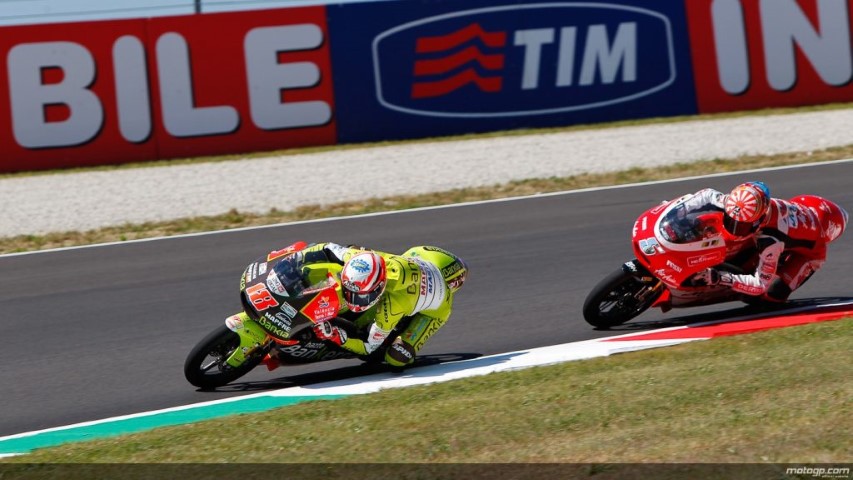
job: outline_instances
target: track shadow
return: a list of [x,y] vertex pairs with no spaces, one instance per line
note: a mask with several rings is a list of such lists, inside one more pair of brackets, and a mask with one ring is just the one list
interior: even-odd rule
[[[483,355],[479,353],[448,353],[418,356],[414,364],[404,369],[396,369],[385,364],[362,363],[362,364],[290,376],[285,376],[264,381],[244,382],[236,382],[216,389],[215,392],[244,392],[261,391],[300,386],[307,386],[322,383],[352,379],[380,373],[405,373],[419,368],[464,360],[474,359]],[[287,367],[282,365],[281,369],[286,371]]]
[[785,303],[777,304],[743,305],[742,307],[690,315],[685,315],[663,320],[645,321],[631,321],[623,325],[612,327],[608,331],[621,332],[635,332],[668,327],[683,326],[712,322],[755,320],[775,315],[801,313],[816,311],[829,313],[833,311],[850,310],[853,306],[853,297],[817,297],[813,298],[792,300]]

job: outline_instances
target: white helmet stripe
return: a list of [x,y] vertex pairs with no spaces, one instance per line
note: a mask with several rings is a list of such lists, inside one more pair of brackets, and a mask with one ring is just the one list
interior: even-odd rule
[[370,267],[370,274],[368,278],[365,283],[364,291],[368,291],[372,289],[375,285],[379,276],[379,269],[375,257],[371,256],[369,259]]

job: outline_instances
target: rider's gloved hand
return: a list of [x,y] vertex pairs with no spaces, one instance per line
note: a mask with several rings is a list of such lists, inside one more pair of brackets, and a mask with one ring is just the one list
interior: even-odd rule
[[321,322],[313,327],[313,330],[318,339],[332,342],[339,346],[343,345],[347,340],[347,334],[342,328],[331,325],[329,322]]
[[346,252],[346,248],[340,245],[335,243],[329,242],[323,248],[329,261],[335,262],[344,265],[344,256]]
[[721,272],[713,268],[708,268],[698,273],[695,278],[706,285],[711,286],[721,285],[728,286],[732,286],[732,278],[730,273],[726,272]]

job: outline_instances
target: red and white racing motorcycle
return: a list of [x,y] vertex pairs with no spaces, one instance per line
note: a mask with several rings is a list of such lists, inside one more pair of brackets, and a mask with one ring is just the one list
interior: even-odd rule
[[710,267],[723,271],[742,273],[754,265],[755,255],[748,256],[744,261],[725,263],[728,243],[736,240],[724,230],[722,212],[687,213],[680,206],[680,198],[649,209],[638,218],[632,230],[632,244],[636,257],[598,283],[586,298],[583,308],[584,319],[597,328],[607,328],[625,323],[651,307],[658,307],[665,311],[674,308],[699,306],[741,300],[752,304],[761,299],[737,293],[725,285],[709,286],[697,278],[697,274]]

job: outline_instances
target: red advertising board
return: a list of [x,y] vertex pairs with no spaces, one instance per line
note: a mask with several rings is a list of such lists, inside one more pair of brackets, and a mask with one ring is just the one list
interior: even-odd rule
[[128,20],[11,27],[0,28],[0,56],[5,60],[0,82],[0,171],[32,170],[284,148],[335,143],[336,135],[329,46],[324,7],[302,8]]
[[853,56],[851,52],[851,15],[853,0],[686,0],[694,72],[699,110],[704,113],[853,101]]

